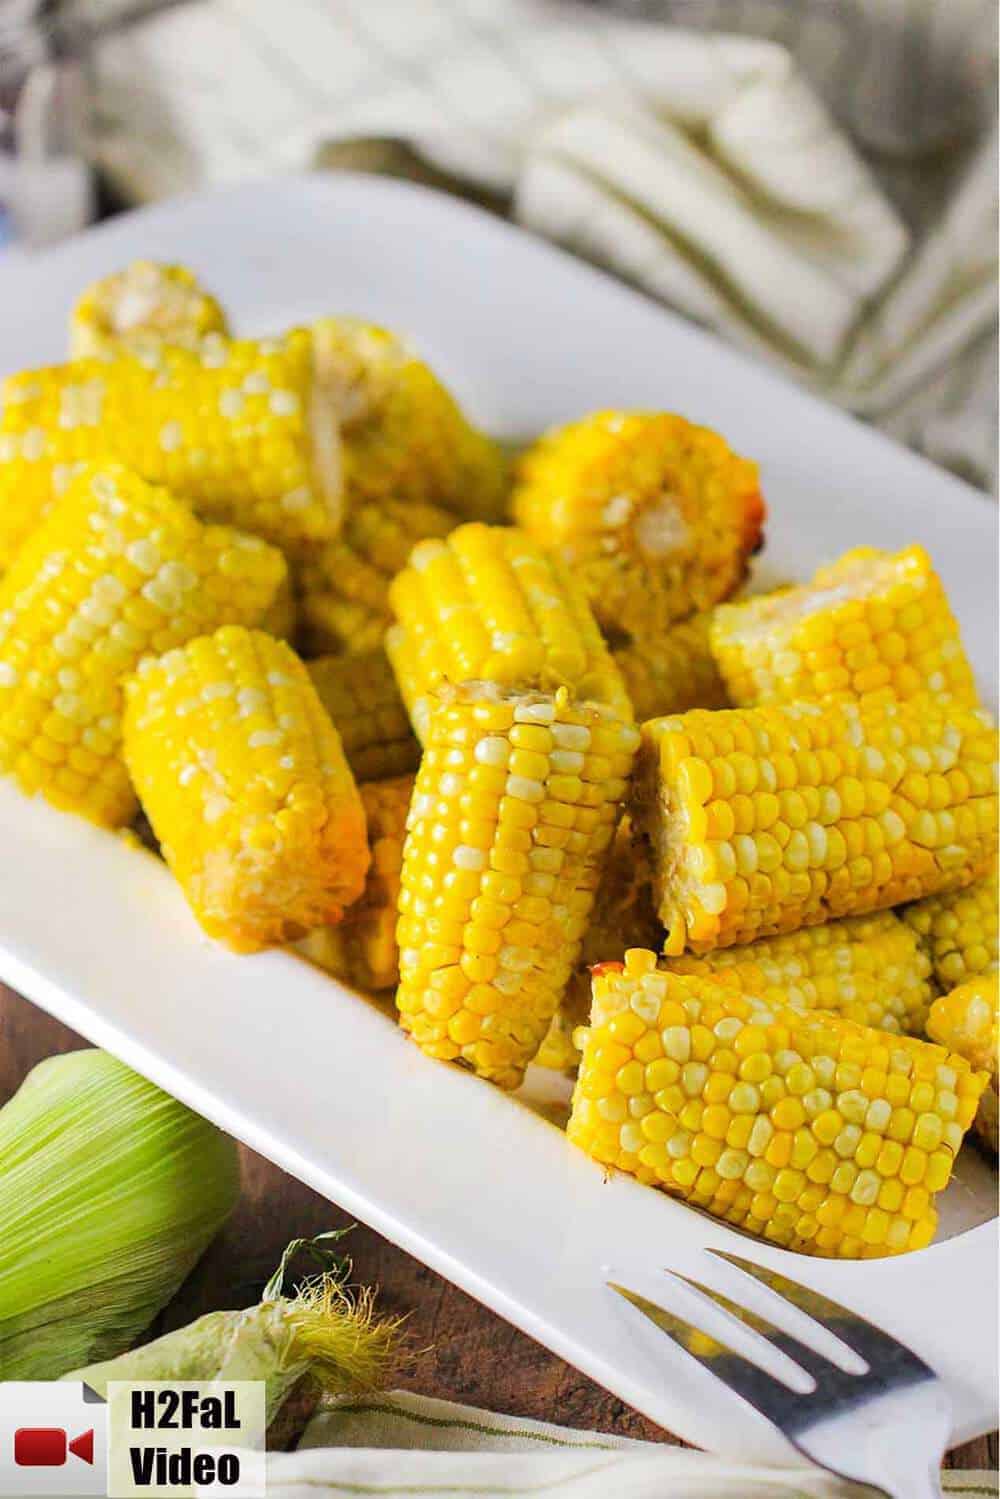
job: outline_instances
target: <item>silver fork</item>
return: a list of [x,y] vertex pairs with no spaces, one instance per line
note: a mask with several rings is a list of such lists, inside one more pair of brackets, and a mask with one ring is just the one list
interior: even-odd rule
[[832,1474],[870,1486],[892,1499],[941,1499],[940,1466],[950,1428],[950,1400],[939,1378],[920,1358],[894,1338],[846,1308],[795,1281],[731,1253],[708,1250],[742,1275],[750,1276],[765,1286],[778,1307],[789,1302],[834,1336],[854,1358],[852,1370],[840,1366],[791,1335],[713,1289],[677,1272],[666,1272],[720,1309],[724,1319],[750,1328],[813,1380],[812,1390],[800,1392],[667,1309],[614,1282],[607,1283],[700,1364],[777,1427],[798,1450]]

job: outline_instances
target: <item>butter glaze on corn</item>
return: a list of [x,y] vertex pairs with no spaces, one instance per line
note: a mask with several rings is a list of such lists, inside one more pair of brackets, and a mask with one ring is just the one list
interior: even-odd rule
[[138,260],[121,270],[95,281],[81,295],[72,310],[69,333],[69,352],[71,360],[116,353],[123,347],[144,347],[157,340],[194,347],[208,334],[229,334],[226,317],[218,301],[202,287],[194,274],[184,266]]
[[263,633],[232,627],[195,640],[183,648],[143,662],[128,684],[124,737],[126,763],[163,853],[205,931],[240,952],[292,941],[316,927],[334,923],[363,891],[369,860],[363,807],[338,737],[303,665],[288,646]]
[[740,706],[845,693],[858,697],[887,692],[900,699],[928,693],[950,696],[970,706],[978,701],[972,670],[962,646],[959,629],[940,580],[924,547],[913,545],[894,555],[864,546],[848,552],[833,565],[819,569],[810,584],[720,607],[711,620],[711,645],[732,702]]
[[439,684],[479,680],[550,690],[566,684],[580,697],[607,703],[628,718],[632,715],[624,685],[587,603],[568,570],[521,531],[472,523],[454,529],[446,540],[426,540],[414,548],[407,568],[391,583],[390,600],[398,622],[386,635],[386,649],[419,739],[425,736],[433,691]]
[[643,725],[633,816],[651,845],[659,916],[667,931],[666,953],[671,956],[756,940],[839,916],[868,912],[969,884],[995,860],[997,832],[997,735],[987,714],[930,698],[909,703],[834,701],[691,713],[654,720]]
[[0,581],[0,771],[14,776],[22,789],[107,826],[127,824],[137,809],[121,752],[122,682],[146,654],[162,652],[227,622],[255,623],[272,603],[286,575],[285,561],[275,548],[223,526],[203,526],[182,503],[116,464],[82,471]]
[[569,693],[518,692],[487,681],[444,690],[429,719],[427,740],[407,821],[398,932],[401,977],[396,1000],[402,1025],[431,1057],[457,1061],[505,1088],[516,1088],[542,1042],[578,956],[628,780],[638,739],[636,728],[602,705],[571,701]]
[[602,627],[641,639],[730,595],[743,579],[749,555],[759,546],[764,513],[755,464],[734,454],[718,434],[667,413],[603,411],[546,434],[525,453],[519,464],[512,504],[515,521],[539,543],[554,550],[581,583]]
[[973,1068],[985,1070],[990,1078],[980,1100],[973,1128],[978,1137],[996,1154],[998,1144],[998,1023],[1000,1019],[1000,998],[996,968],[963,983],[934,1001],[928,1018],[927,1032],[931,1039],[964,1057]]
[[410,775],[363,784],[359,787],[366,818],[371,860],[363,896],[347,910],[339,925],[318,928],[297,945],[304,956],[352,986],[370,994],[394,988],[400,978],[396,928],[406,819],[415,780]]
[[717,979],[729,987],[779,1007],[790,1005],[833,1012],[859,1024],[896,1033],[922,1035],[933,994],[930,960],[917,936],[894,912],[884,911],[867,916],[851,917],[741,946],[718,949],[698,957],[687,955],[667,960],[665,966],[672,972]]
[[838,1016],[770,1006],[710,979],[659,971],[652,951],[631,950],[622,965],[607,964],[595,971],[593,1015],[584,1046],[568,1129],[568,1138],[604,1165],[616,1167],[777,1245],[812,1254],[854,1259],[900,1253],[930,1244],[936,1228],[935,1194],[944,1188],[986,1080],[962,1058],[927,1042],[864,1028]]
[[307,668],[322,701],[340,735],[345,753],[354,775],[360,781],[380,781],[414,772],[420,761],[420,746],[412,731],[407,713],[385,653],[379,649],[364,655],[326,656],[307,662]]
[[998,878],[995,867],[990,874],[964,889],[930,897],[905,908],[900,914],[926,945],[932,963],[935,978],[942,989],[947,990],[997,968],[998,960]]
[[315,374],[312,339],[299,329],[275,341],[207,339],[197,351],[165,345],[107,359],[81,360],[8,377],[0,389],[0,566],[6,565],[71,477],[77,463],[111,457],[124,462],[152,482],[164,484],[204,517],[232,523],[295,551],[333,535],[340,523],[342,491],[336,406]]
[[686,711],[695,708],[714,709],[729,706],[729,700],[709,643],[709,633],[714,611],[705,611],[685,620],[674,622],[662,631],[613,647],[612,657],[622,675],[638,721]]

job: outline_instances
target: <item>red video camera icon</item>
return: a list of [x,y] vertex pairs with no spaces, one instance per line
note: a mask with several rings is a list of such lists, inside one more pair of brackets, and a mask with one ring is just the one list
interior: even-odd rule
[[94,1464],[94,1430],[90,1429],[69,1441],[65,1428],[18,1428],[14,1434],[14,1461],[16,1465],[27,1467],[57,1467],[65,1464],[69,1453],[89,1464]]

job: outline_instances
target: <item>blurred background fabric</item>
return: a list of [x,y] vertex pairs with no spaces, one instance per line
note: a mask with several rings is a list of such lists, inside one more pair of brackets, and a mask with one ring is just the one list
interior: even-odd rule
[[619,274],[983,486],[995,482],[997,252],[995,0],[534,0],[183,0],[137,18],[120,0],[82,0],[82,13],[103,32],[94,48],[98,161],[128,202],[143,202],[199,187],[309,165],[393,173],[464,193]]

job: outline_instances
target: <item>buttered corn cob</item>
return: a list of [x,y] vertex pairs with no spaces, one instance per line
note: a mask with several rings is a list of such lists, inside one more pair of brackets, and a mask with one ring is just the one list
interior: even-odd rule
[[667,955],[746,942],[844,915],[859,914],[968,884],[989,868],[995,856],[997,832],[997,733],[985,714],[938,698],[915,702],[810,702],[678,715],[644,724],[633,815],[651,845],[659,916],[667,931]]
[[361,784],[360,791],[367,824],[371,861],[363,896],[347,910],[339,925],[318,928],[299,943],[299,950],[312,961],[354,987],[369,993],[394,988],[400,976],[396,929],[406,819],[414,784],[412,775]]
[[146,658],[127,685],[123,740],[127,766],[165,858],[205,931],[241,952],[295,940],[316,927],[336,922],[363,890],[369,861],[363,806],[338,737],[303,665],[287,645],[260,631],[227,627],[156,658]]
[[885,691],[901,699],[928,692],[950,696],[972,706],[978,701],[972,670],[963,649],[957,623],[940,580],[924,547],[914,545],[895,555],[867,547],[855,548],[830,566],[819,569],[810,584],[724,606],[714,612],[710,642],[731,700],[739,706],[844,693],[860,697]]
[[137,808],[121,752],[122,682],[145,655],[170,649],[227,621],[254,623],[271,604],[287,572],[281,553],[263,542],[224,527],[201,525],[181,502],[116,464],[84,470],[25,546],[0,584],[0,771],[13,775],[27,793],[39,792],[56,805],[111,827],[127,823]]
[[542,1042],[579,953],[638,742],[637,730],[603,705],[572,701],[568,692],[520,692],[486,681],[445,689],[429,718],[427,739],[406,827],[398,933],[401,978],[396,998],[402,1025],[429,1055],[461,1063],[503,1087],[515,1088]]
[[773,1007],[711,979],[659,971],[653,952],[632,950],[621,964],[605,964],[595,972],[592,1021],[585,1039],[567,1136],[598,1161],[631,1173],[779,1246],[814,1254],[854,1259],[898,1253],[927,1246],[936,1229],[935,1195],[948,1183],[955,1156],[974,1115],[986,1078],[964,1059],[923,1041],[871,1030],[835,1015]]
[[322,701],[340,735],[346,757],[358,781],[380,781],[415,771],[420,760],[420,747],[411,729],[408,716],[384,651],[378,650],[364,656],[326,656],[308,662],[307,667]]
[[998,1142],[998,1023],[1000,1019],[1000,999],[997,970],[993,970],[966,981],[936,1000],[931,1007],[927,1025],[928,1035],[935,1041],[966,1059],[973,1068],[985,1070],[990,1078],[981,1097],[973,1128],[986,1145],[996,1153]]
[[729,987],[779,1007],[790,1005],[832,1012],[869,1028],[922,1036],[933,994],[930,961],[915,933],[890,910],[866,916],[850,917],[745,945],[714,950],[699,957],[687,955],[666,960],[670,972],[715,978]]
[[991,873],[965,888],[930,897],[905,908],[901,915],[926,945],[933,967],[934,976],[941,988],[947,990],[998,967],[998,875],[995,867]]
[[153,482],[165,484],[203,516],[235,524],[295,551],[334,534],[340,522],[342,493],[336,406],[315,375],[312,339],[301,329],[278,341],[209,341],[199,352],[166,345],[135,356],[85,360],[11,376],[0,388],[0,567],[6,566],[82,460],[119,459]]
[[720,436],[672,414],[604,411],[546,434],[526,452],[520,463],[513,499],[514,520],[539,542],[555,551],[581,582],[602,627],[623,631],[640,639],[731,595],[745,574],[748,557],[760,543],[764,513],[756,465],[735,455]]
[[389,597],[398,622],[386,635],[386,649],[418,737],[424,739],[433,691],[442,682],[460,683],[471,679],[549,689],[566,684],[582,697],[605,703],[631,717],[624,685],[584,597],[566,568],[518,530],[472,523],[455,529],[445,541],[427,540],[414,547],[408,567],[393,581]]
[[217,300],[202,287],[193,273],[184,266],[137,260],[120,271],[97,280],[83,292],[72,309],[69,332],[69,353],[71,360],[114,353],[123,347],[142,347],[158,340],[189,346],[198,346],[207,334],[228,334],[227,318]]
[[612,656],[622,675],[638,721],[700,708],[713,709],[727,706],[729,700],[708,640],[713,611],[704,611],[685,620],[674,622],[662,631],[613,647]]

